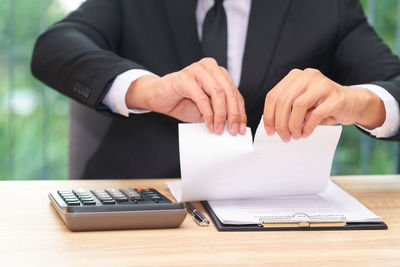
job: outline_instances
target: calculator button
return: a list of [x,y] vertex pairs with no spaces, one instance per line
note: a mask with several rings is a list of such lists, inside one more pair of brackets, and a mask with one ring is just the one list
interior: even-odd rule
[[89,201],[93,201],[95,200],[91,197],[80,197],[78,198],[82,201],[86,201],[91,200]]
[[83,200],[82,203],[84,205],[96,205],[96,202],[93,200]]
[[72,190],[58,190],[58,193],[61,194],[72,193]]
[[71,201],[78,201],[78,199],[76,198],[70,197],[72,198],[68,197],[70,198],[64,198],[64,201],[68,202]]
[[75,197],[75,195],[71,193],[64,193],[66,194],[62,194],[60,195],[64,198],[69,197]]
[[102,203],[106,205],[113,204],[117,203],[114,201],[116,200],[103,200]]
[[75,189],[71,191],[78,195],[79,194],[87,194],[87,191],[84,189]]
[[78,198],[88,198],[92,197],[92,196],[88,194],[86,195],[77,195]]
[[120,190],[116,189],[112,188],[114,189],[106,189],[106,190],[113,198],[118,199],[116,198],[121,199],[126,198],[126,197]]
[[66,202],[68,206],[80,206],[80,202],[78,201],[70,201]]
[[101,201],[106,201],[115,200],[113,198],[109,197],[103,197],[105,198],[100,198]]
[[144,200],[141,194],[138,193],[138,192],[131,188],[124,188],[126,189],[121,189],[121,190],[129,199],[133,201],[137,200],[138,201],[142,201]]
[[120,191],[125,194],[128,198],[140,198],[140,194],[133,189],[131,188],[123,188],[125,189],[121,189]]
[[115,200],[119,203],[128,202],[129,201],[127,197],[123,197],[121,198],[115,198]]
[[92,192],[99,200],[108,199],[112,199],[110,195],[104,190],[92,190]]

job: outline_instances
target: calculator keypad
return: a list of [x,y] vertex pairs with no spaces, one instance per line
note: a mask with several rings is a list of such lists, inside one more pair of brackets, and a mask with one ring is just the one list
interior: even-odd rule
[[98,190],[87,190],[83,189],[67,190],[59,190],[57,191],[59,195],[63,200],[67,206],[85,206],[118,205],[134,205],[146,203],[146,204],[153,203],[168,203],[172,202],[169,200],[154,189],[145,187],[143,188],[130,188],[116,189],[114,188]]
[[116,202],[111,196],[111,195],[104,190],[91,190],[91,191],[95,197],[96,197],[100,200],[102,204],[107,205],[112,205],[116,203]]
[[68,206],[79,206],[80,204],[79,199],[74,195],[72,190],[59,190],[58,192],[61,197]]
[[130,201],[129,200],[120,190],[116,189],[106,189],[106,190],[118,203],[122,203]]

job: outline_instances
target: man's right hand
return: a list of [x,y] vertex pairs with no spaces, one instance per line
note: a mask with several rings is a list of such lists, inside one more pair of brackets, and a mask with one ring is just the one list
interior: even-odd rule
[[131,109],[138,108],[150,110],[155,112],[162,113],[186,122],[205,122],[210,131],[220,134],[224,131],[225,122],[227,121],[229,132],[233,135],[239,133],[244,134],[246,130],[247,119],[245,111],[244,101],[239,91],[234,84],[230,76],[225,68],[219,66],[215,60],[211,58],[205,58],[195,63],[194,63],[180,71],[168,74],[162,77],[151,76],[151,75],[141,77],[132,83],[129,88],[125,99],[127,107]]

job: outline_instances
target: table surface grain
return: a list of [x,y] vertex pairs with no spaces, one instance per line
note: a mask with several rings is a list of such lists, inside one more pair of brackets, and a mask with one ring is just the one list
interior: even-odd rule
[[[47,196],[49,191],[64,188],[115,188],[149,186],[154,187],[167,196],[171,198],[164,179],[130,180],[88,180],[50,181],[0,181],[0,265],[5,266],[93,266],[97,265],[128,266],[161,266],[246,265],[289,265],[376,266],[400,266],[400,176],[343,176],[331,178],[384,220],[388,224],[389,230],[322,231],[240,232],[218,232],[214,226],[206,227],[198,227],[189,215],[178,229],[169,229],[74,232],[68,230],[51,205]],[[194,203],[197,207],[202,208],[199,203]]]

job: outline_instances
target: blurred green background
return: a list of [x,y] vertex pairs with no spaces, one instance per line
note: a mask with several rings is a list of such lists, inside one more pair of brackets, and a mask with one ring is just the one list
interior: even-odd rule
[[[30,72],[30,59],[35,39],[47,27],[64,16],[69,12],[79,6],[82,0],[1,0],[0,5],[0,179],[67,179],[68,129],[68,99],[45,86],[33,78]],[[388,174],[397,173],[398,163],[398,144],[376,140],[364,136],[353,126],[346,126],[335,156],[332,174],[336,175],[357,174]],[[400,37],[398,19],[400,11],[398,0],[363,0],[362,3],[371,23],[381,37],[390,47],[395,54],[400,50]]]

